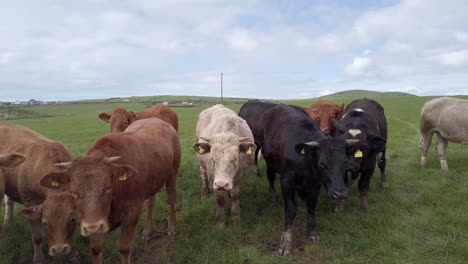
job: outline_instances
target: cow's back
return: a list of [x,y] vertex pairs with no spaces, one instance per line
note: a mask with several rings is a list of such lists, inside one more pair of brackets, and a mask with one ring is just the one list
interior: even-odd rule
[[213,135],[220,133],[225,133],[227,132],[235,134],[240,137],[249,137],[253,142],[253,136],[251,131],[246,121],[240,117],[233,111],[223,106],[218,104],[205,110],[200,113],[198,120],[196,130],[197,142],[200,137],[205,137],[207,138]]
[[444,138],[452,142],[467,144],[468,142],[468,101],[461,99],[445,97],[441,97],[429,101],[425,103],[421,111],[421,132],[429,131],[431,130],[439,133]]
[[154,106],[147,109],[143,112],[138,113],[136,117],[137,120],[142,119],[154,117],[160,118],[162,120],[172,125],[177,132],[178,130],[178,117],[175,111],[173,110],[169,107],[165,105],[161,104]]

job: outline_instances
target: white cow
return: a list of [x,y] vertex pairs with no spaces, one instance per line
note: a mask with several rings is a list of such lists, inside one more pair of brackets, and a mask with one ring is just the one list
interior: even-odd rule
[[425,167],[427,163],[427,153],[431,144],[432,137],[435,132],[437,140],[436,150],[439,156],[440,164],[442,170],[448,170],[448,165],[446,159],[446,150],[449,141],[455,143],[468,144],[468,101],[460,99],[445,97],[441,97],[429,101],[425,103],[421,111],[420,127],[421,135],[420,145],[421,149],[421,166]]
[[202,180],[202,197],[208,196],[208,185],[212,186],[216,195],[217,207],[216,218],[217,226],[223,228],[225,224],[224,204],[229,195],[232,199],[231,218],[234,223],[238,222],[240,218],[240,208],[239,204],[240,192],[240,187],[250,173],[252,167],[254,155],[256,147],[252,133],[246,122],[233,111],[227,108],[222,105],[218,104],[201,112],[198,119],[196,130],[196,143],[193,147],[197,154],[200,166],[200,172]]

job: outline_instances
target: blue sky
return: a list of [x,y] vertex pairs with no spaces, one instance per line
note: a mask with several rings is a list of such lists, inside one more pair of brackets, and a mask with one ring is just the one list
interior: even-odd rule
[[220,72],[224,72],[225,92],[226,96],[282,99],[295,98],[309,98],[350,89],[366,89],[380,91],[400,91],[423,95],[445,95],[468,94],[468,14],[465,0],[436,0],[316,1],[256,0],[234,1],[221,0],[161,1],[150,0],[118,1],[95,0],[83,1],[12,1],[0,0],[0,101],[27,100],[32,98],[44,100],[65,100],[166,94],[218,96]]

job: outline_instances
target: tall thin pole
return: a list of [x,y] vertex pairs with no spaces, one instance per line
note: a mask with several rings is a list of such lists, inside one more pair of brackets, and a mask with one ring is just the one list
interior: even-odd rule
[[223,74],[221,71],[221,104],[225,104],[223,102]]

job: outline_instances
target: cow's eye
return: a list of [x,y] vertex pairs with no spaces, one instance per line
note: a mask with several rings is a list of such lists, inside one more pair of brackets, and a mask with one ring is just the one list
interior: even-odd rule
[[75,225],[76,221],[76,218],[72,217],[74,218],[70,218],[72,219],[70,220],[71,224]]
[[48,227],[48,223],[46,219],[42,219],[42,223],[44,227]]
[[104,190],[105,193],[109,193],[111,191],[111,187],[109,186],[110,187],[106,187]]

